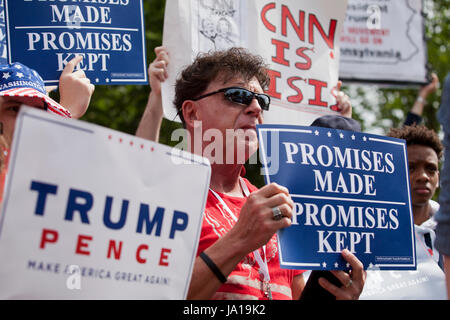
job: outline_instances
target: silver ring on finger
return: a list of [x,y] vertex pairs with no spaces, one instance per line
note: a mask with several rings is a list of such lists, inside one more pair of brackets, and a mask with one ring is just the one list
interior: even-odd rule
[[274,207],[271,209],[273,214],[273,220],[277,221],[283,218],[282,212],[281,211],[279,207],[277,206],[278,207]]
[[349,279],[348,283],[345,285],[345,288],[350,288],[348,287],[352,286],[353,281],[351,280],[353,279]]

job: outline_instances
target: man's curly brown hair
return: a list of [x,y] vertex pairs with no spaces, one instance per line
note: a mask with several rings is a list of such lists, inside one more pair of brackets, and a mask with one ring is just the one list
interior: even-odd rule
[[221,80],[225,83],[237,77],[242,77],[244,81],[249,81],[255,76],[263,89],[267,89],[270,79],[267,73],[267,65],[262,57],[251,53],[247,49],[234,47],[223,51],[213,51],[206,53],[199,54],[193,63],[185,68],[181,73],[176,82],[174,104],[183,123],[184,121],[181,108],[184,101],[196,98],[201,95],[211,82],[217,79]]
[[443,146],[438,136],[434,130],[430,129],[423,125],[413,125],[411,126],[404,126],[400,128],[393,128],[388,132],[387,136],[406,140],[407,146],[412,145],[421,145],[431,147],[435,151],[440,161],[443,151]]

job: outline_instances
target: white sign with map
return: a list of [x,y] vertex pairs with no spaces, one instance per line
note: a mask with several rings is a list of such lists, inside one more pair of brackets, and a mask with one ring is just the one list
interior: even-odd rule
[[349,80],[364,81],[407,83],[427,83],[426,56],[427,49],[424,39],[424,31],[421,0],[387,0],[383,1],[369,0],[348,0],[347,14],[340,40],[341,45],[340,72],[340,78]]

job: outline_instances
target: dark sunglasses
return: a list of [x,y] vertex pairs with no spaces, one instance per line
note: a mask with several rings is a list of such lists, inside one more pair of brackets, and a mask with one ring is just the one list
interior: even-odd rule
[[270,102],[270,97],[265,94],[255,93],[251,91],[244,88],[236,87],[228,87],[198,97],[191,100],[196,101],[215,94],[223,92],[226,99],[234,103],[242,104],[247,106],[250,105],[253,99],[256,98],[262,110],[269,110]]

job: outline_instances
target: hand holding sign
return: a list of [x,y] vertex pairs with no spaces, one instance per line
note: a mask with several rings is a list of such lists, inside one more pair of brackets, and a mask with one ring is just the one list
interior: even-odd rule
[[78,64],[83,60],[83,56],[77,56],[69,61],[65,67],[60,77],[60,83],[59,87],[61,98],[59,103],[69,109],[72,114],[73,118],[78,119],[84,115],[89,105],[93,93],[95,89],[95,87],[86,76],[83,70],[74,71]]
[[[230,233],[239,234],[238,238],[248,247],[246,254],[261,247],[267,243],[277,230],[291,226],[292,211],[294,203],[290,197],[287,188],[274,183],[272,183],[250,194],[240,213],[239,218],[235,226]],[[282,214],[283,218],[279,220],[274,220],[272,208],[278,207]]]
[[422,96],[422,98],[426,99],[430,93],[436,92],[436,91],[439,87],[439,79],[436,73],[432,73],[431,76],[431,82],[421,88],[419,92],[419,96]]
[[338,287],[332,284],[327,280],[323,278],[319,278],[319,284],[325,289],[331,293],[335,296],[337,300],[354,300],[358,299],[363,289],[366,277],[366,273],[360,260],[348,250],[344,249],[342,253],[343,258],[349,263],[352,269],[349,273],[342,271],[331,271],[340,281],[344,286]]
[[344,93],[344,92],[340,91],[342,85],[342,81],[338,81],[336,91],[337,91],[336,98],[337,105],[336,106],[341,115],[345,117],[350,118],[352,117],[352,107],[351,102],[349,96]]
[[161,46],[155,48],[155,52],[156,56],[155,60],[151,63],[148,69],[149,77],[149,83],[151,87],[153,93],[161,95],[161,83],[168,79],[168,74],[167,67],[169,63],[169,56],[167,51],[165,47]]

